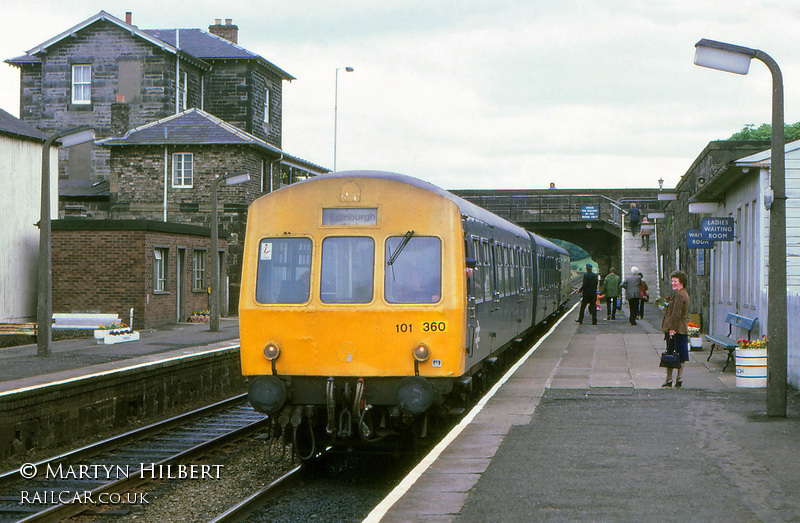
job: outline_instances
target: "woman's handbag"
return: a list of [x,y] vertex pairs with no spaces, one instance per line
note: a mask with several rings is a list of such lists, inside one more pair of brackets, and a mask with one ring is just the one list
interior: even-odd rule
[[678,354],[674,353],[663,352],[661,355],[661,359],[659,367],[670,368],[680,368],[681,363]]
[[659,367],[668,368],[680,368],[681,364],[680,358],[674,347],[674,338],[665,334],[666,344],[666,351],[661,354]]

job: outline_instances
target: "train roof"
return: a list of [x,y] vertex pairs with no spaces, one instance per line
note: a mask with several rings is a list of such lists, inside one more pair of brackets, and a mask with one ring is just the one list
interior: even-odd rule
[[498,227],[523,237],[533,236],[537,244],[544,245],[566,254],[566,251],[547,240],[530,232],[516,224],[494,214],[429,182],[410,176],[392,172],[382,171],[352,170],[354,171],[346,171],[330,172],[298,183],[307,183],[324,178],[375,178],[389,180],[414,186],[446,198],[456,204],[461,214],[484,222],[491,226]]
[[310,178],[301,183],[312,182],[316,179],[327,178],[374,178],[394,181],[423,189],[443,197],[455,203],[462,215],[474,218],[493,226],[502,228],[520,236],[527,236],[528,232],[521,227],[451,193],[435,185],[423,180],[410,176],[392,172],[382,171],[352,170],[354,171],[341,171],[328,173],[314,178]]

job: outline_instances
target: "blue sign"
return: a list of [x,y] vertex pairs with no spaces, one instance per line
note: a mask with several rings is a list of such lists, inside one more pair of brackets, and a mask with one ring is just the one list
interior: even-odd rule
[[581,219],[586,220],[599,220],[600,216],[600,212],[599,205],[583,205],[581,208]]
[[701,221],[702,239],[710,241],[733,241],[734,237],[734,217],[712,217],[710,218],[703,218]]
[[687,247],[690,249],[708,249],[714,247],[714,242],[703,238],[703,234],[702,230],[698,229],[688,229],[687,232]]

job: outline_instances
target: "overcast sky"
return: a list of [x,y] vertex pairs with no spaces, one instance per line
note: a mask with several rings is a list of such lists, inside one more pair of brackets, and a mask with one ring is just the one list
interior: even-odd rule
[[[446,188],[546,188],[552,180],[559,188],[654,187],[662,176],[666,187],[673,187],[710,140],[726,139],[747,124],[761,125],[771,119],[771,77],[765,65],[755,60],[747,77],[693,66],[694,44],[703,37],[760,49],[774,58],[782,69],[786,89],[785,122],[800,122],[800,2],[793,0],[751,0],[745,4],[723,0],[556,0],[341,0],[164,1],[138,0],[127,6],[107,1],[0,0],[5,26],[0,38],[0,56],[3,60],[17,56],[103,10],[124,20],[126,11],[133,11],[133,23],[142,29],[207,28],[217,19],[231,18],[239,28],[239,45],[260,55],[297,78],[283,85],[283,150],[324,167],[333,168],[335,68],[354,67],[354,72],[339,71],[337,169],[380,169],[410,174]],[[0,108],[19,115],[19,70],[2,62],[0,66]]]

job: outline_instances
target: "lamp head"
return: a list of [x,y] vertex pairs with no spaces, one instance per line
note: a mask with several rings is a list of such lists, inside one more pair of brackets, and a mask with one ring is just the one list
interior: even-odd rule
[[751,61],[757,52],[753,49],[706,39],[702,39],[695,45],[696,49],[694,60],[694,64],[700,66],[724,71],[744,75],[748,74]]

